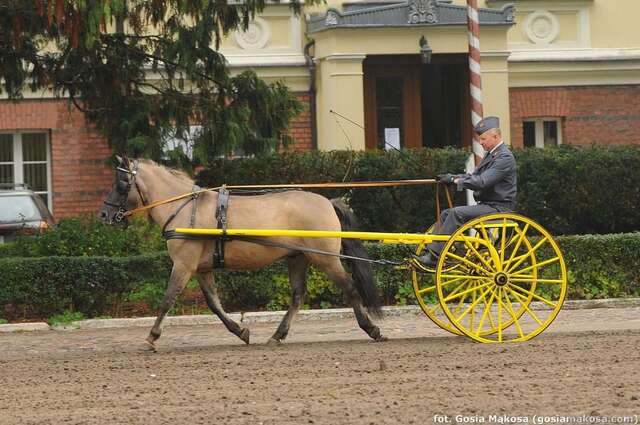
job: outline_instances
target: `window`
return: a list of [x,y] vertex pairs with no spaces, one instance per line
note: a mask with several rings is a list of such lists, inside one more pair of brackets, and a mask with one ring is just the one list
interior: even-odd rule
[[12,134],[0,133],[0,184],[27,183],[33,191],[41,196],[51,211],[51,177],[49,139],[47,133],[39,132],[21,132]]
[[523,121],[523,133],[524,147],[535,147],[539,148],[550,147],[554,147],[562,144],[562,132],[561,119],[557,118],[537,118],[535,119],[528,119]]

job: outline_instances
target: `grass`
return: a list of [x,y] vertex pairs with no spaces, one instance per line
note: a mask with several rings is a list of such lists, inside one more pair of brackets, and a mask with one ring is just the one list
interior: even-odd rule
[[85,320],[85,316],[80,312],[73,312],[69,310],[65,310],[63,313],[50,317],[47,321],[48,324],[52,326],[67,325],[75,321]]

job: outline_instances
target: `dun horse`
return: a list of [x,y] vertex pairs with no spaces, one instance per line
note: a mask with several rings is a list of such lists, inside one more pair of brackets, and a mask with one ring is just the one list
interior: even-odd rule
[[[279,247],[265,246],[244,241],[232,240],[225,243],[224,267],[234,270],[258,269],[283,259],[287,262],[292,293],[291,305],[268,343],[279,343],[286,338],[292,321],[305,297],[307,272],[310,265],[314,265],[342,288],[355,313],[359,326],[375,341],[383,340],[380,329],[371,322],[368,313],[380,318],[381,311],[370,265],[361,261],[348,260],[353,277],[348,275],[337,257]],[[230,196],[228,219],[228,228],[322,230],[350,230],[355,217],[342,202],[304,191],[286,191],[253,196]],[[209,307],[232,333],[249,344],[249,329],[242,327],[228,316],[220,302],[213,273],[214,240],[168,239],[167,246],[173,265],[167,290],[160,305],[156,320],[146,341],[153,348],[161,333],[161,322],[191,277],[195,275]],[[104,222],[112,224],[122,218],[123,211],[191,192],[195,184],[185,173],[169,169],[149,160],[131,161],[118,158],[120,162],[112,189],[106,199],[100,214]],[[214,216],[219,194],[212,191],[199,194],[195,209],[191,205],[177,211],[183,201],[176,201],[156,206],[147,210],[152,220],[162,226],[175,214],[166,230],[183,227],[216,228],[218,223]],[[267,241],[339,254],[341,247],[346,255],[367,257],[362,243],[358,240],[327,238],[279,238],[266,238]]]

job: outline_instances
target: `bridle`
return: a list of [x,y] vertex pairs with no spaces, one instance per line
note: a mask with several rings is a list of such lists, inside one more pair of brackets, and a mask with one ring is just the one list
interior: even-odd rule
[[146,201],[136,181],[136,177],[138,172],[138,161],[134,160],[132,169],[121,167],[120,166],[116,167],[116,171],[122,173],[126,173],[126,179],[121,178],[117,173],[116,190],[119,194],[118,203],[112,203],[105,199],[104,204],[118,209],[113,218],[114,223],[120,223],[124,222],[129,214],[126,208],[126,203],[132,186],[134,185],[143,205],[146,205]]

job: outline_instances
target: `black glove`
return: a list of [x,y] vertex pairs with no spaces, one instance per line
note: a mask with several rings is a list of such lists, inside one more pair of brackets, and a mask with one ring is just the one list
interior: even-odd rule
[[436,176],[436,181],[441,183],[448,184],[454,184],[455,175],[448,173],[444,173],[446,174],[440,174]]

